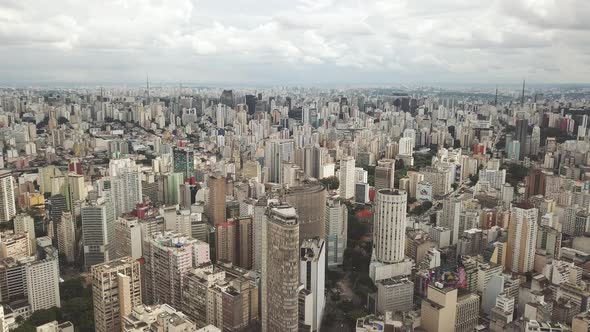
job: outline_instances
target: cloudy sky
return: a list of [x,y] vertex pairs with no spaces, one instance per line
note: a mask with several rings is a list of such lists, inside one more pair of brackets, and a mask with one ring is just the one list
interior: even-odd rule
[[509,83],[523,80],[539,83],[585,83],[590,81],[590,1],[582,0],[234,0],[0,0],[0,83],[43,82],[107,82],[136,83],[144,81],[147,72],[153,82],[233,83],[238,84],[391,84],[440,82],[477,83]]

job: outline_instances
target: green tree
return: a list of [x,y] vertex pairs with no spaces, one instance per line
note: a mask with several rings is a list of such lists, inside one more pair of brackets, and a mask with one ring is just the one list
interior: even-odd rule
[[64,124],[69,123],[69,120],[66,118],[62,116],[57,119],[57,123],[60,125]]
[[330,176],[322,179],[319,181],[329,190],[337,190],[339,187],[340,183],[338,177],[334,176]]
[[474,175],[469,176],[470,184],[472,186],[476,185],[479,179],[479,175],[478,174],[474,174]]

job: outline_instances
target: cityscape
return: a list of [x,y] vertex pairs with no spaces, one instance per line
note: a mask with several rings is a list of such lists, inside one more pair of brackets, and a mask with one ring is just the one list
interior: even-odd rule
[[271,1],[159,1],[117,0],[43,3],[7,0],[0,2],[0,272],[0,332],[484,332],[590,332],[590,89],[584,35],[590,28],[582,18],[590,15],[590,6],[579,0],[550,1],[498,0],[484,5],[461,0],[390,1],[317,0]]

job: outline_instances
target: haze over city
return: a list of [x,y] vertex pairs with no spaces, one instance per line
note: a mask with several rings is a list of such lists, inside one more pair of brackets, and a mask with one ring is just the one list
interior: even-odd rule
[[211,1],[179,0],[37,1],[4,0],[0,5],[0,83],[5,84],[44,83],[141,83],[148,72],[154,83],[177,83],[269,85],[295,84],[314,85],[404,84],[425,83],[515,83],[526,77],[531,83],[588,83],[589,70],[587,52],[590,4],[582,0],[499,0],[484,2],[465,0],[383,1],[335,0]]

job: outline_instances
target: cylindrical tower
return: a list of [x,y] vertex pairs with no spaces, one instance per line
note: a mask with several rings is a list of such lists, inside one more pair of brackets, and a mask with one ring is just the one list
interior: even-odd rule
[[385,263],[394,263],[403,261],[405,249],[405,233],[406,221],[407,195],[405,191],[390,189],[382,189],[377,192],[375,199],[374,216],[374,256],[377,261]]

